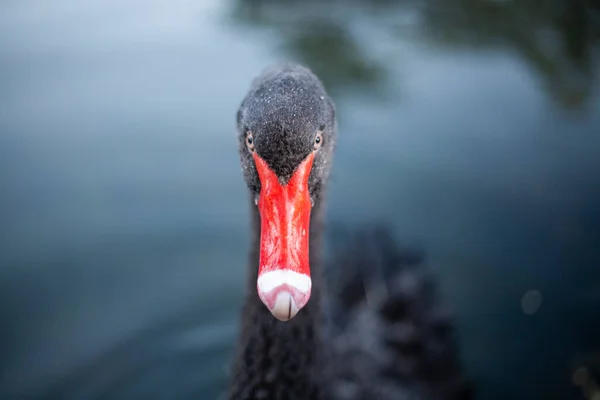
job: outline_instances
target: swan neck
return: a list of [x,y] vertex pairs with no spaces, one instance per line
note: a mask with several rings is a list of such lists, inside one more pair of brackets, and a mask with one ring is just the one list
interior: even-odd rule
[[241,318],[240,334],[233,369],[229,399],[238,399],[247,398],[245,394],[265,390],[270,393],[260,393],[274,395],[282,390],[289,390],[285,382],[294,382],[294,386],[307,393],[308,398],[322,399],[322,391],[326,384],[323,372],[325,363],[322,339],[324,320],[321,303],[323,286],[320,255],[323,228],[322,219],[322,207],[316,202],[311,215],[309,251],[311,274],[313,281],[311,297],[307,304],[291,320],[283,322],[276,319],[258,297],[256,283],[258,268],[260,240],[260,216],[253,202],[252,221],[253,236],[250,256],[247,292]]

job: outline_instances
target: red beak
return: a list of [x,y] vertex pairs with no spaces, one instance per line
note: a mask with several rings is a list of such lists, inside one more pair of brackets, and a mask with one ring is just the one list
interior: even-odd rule
[[309,300],[312,286],[309,263],[309,241],[310,215],[312,206],[308,186],[308,182],[314,158],[313,153],[306,157],[294,172],[287,184],[282,185],[277,176],[260,156],[254,153],[254,160],[261,184],[261,189],[258,204],[261,220],[260,254],[257,287],[259,297],[275,317],[283,321],[291,319]]

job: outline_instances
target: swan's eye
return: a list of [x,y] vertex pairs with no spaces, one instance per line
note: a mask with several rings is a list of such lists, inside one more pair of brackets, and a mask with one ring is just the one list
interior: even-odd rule
[[317,134],[314,141],[314,150],[316,150],[322,146],[323,140],[321,129]]
[[251,132],[247,132],[246,137],[246,145],[249,151],[252,152],[254,151],[254,142],[253,137]]

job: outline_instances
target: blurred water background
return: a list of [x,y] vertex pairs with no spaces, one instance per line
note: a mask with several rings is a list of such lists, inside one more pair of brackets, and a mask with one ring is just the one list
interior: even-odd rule
[[600,361],[600,6],[584,0],[545,0],[256,1],[6,0],[0,6],[0,399],[153,399],[215,399],[224,389],[238,321],[250,237],[248,203],[237,155],[234,114],[253,77],[264,67],[282,59],[301,62],[312,68],[323,80],[337,104],[340,132],[328,204],[328,222],[350,225],[384,218],[392,223],[401,241],[423,247],[449,304],[456,310],[464,363],[482,399],[592,399],[594,374]]

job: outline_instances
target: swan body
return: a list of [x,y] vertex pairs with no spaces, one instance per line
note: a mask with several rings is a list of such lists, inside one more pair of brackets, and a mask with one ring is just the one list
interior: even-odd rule
[[365,228],[352,235],[336,253],[326,270],[322,254],[324,196],[337,134],[334,104],[318,78],[307,67],[291,64],[283,64],[266,69],[252,84],[237,113],[237,124],[241,165],[249,192],[253,234],[249,262],[249,273],[240,331],[228,397],[233,400],[262,399],[276,400],[465,399],[470,398],[471,392],[461,372],[453,336],[453,321],[437,300],[431,279],[422,265],[420,255],[398,249],[388,229],[380,227]]

